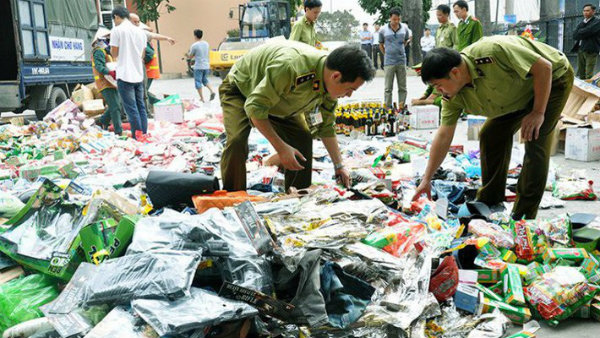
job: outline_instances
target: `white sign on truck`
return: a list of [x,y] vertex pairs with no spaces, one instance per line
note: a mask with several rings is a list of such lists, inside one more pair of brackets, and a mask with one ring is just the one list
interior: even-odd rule
[[53,36],[49,36],[50,41],[51,59],[53,61],[86,61],[85,56],[85,44],[83,39],[69,38]]

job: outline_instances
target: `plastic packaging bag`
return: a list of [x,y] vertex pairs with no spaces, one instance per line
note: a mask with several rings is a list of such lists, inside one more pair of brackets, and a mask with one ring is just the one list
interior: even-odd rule
[[172,301],[160,300],[140,299],[132,301],[132,307],[135,312],[154,328],[160,336],[183,334],[189,331],[197,329],[220,324],[229,321],[251,317],[257,315],[258,311],[253,307],[242,302],[227,299],[220,297],[213,293],[199,288],[191,288],[191,297],[187,297]]
[[122,307],[116,307],[83,338],[104,338],[108,337],[131,338],[158,338],[158,334],[140,318],[134,316],[131,312],[126,310]]
[[573,267],[557,266],[550,272],[543,275],[524,290],[526,298],[531,305],[544,319],[560,321],[569,317],[583,305],[593,298],[599,290],[597,286],[588,283],[585,277],[577,268]]
[[42,317],[42,312],[37,308],[55,299],[58,295],[58,289],[56,285],[50,278],[40,274],[35,274],[8,282],[0,286],[0,332],[17,324],[36,318]]
[[478,219],[474,219],[469,222],[469,232],[474,234],[480,237],[486,237],[490,239],[494,246],[499,247],[507,248],[507,249],[511,248],[515,245],[514,240],[512,234],[505,230],[501,226]]
[[181,252],[165,250],[143,254],[131,255],[109,260],[97,266],[89,263],[82,263],[69,283],[55,301],[42,308],[44,314],[66,314],[71,312],[75,307],[102,304],[125,304],[136,298],[175,299],[188,295],[192,281],[201,257],[197,252]]
[[17,214],[25,205],[20,199],[15,196],[3,191],[0,191],[0,218],[11,218]]

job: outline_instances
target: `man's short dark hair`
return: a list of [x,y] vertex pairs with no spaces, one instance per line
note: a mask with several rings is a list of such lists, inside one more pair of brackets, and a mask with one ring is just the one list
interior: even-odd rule
[[390,11],[390,17],[394,15],[396,15],[400,17],[401,15],[401,11],[399,7],[393,7]]
[[118,6],[114,8],[112,12],[112,17],[113,19],[118,16],[119,17],[123,19],[129,19],[130,15],[129,11],[124,7],[122,6]]
[[583,7],[584,10],[587,7],[591,7],[592,11],[595,11],[596,10],[596,6],[590,3],[586,4]]
[[421,78],[424,83],[428,83],[432,80],[448,78],[450,71],[455,67],[457,67],[461,64],[462,60],[460,53],[455,50],[443,47],[444,48],[435,48],[428,52],[427,53],[422,63],[421,74]]
[[437,10],[441,11],[444,14],[449,15],[450,13],[450,7],[448,5],[442,4],[437,7]]
[[368,26],[368,23],[363,23],[363,26]]
[[469,10],[469,7],[467,2],[463,0],[458,0],[460,1],[456,1],[453,5],[454,6],[452,7],[457,6],[464,9]]
[[338,71],[342,74],[341,82],[353,82],[360,78],[366,81],[371,81],[374,77],[376,71],[371,60],[365,51],[358,47],[358,46],[346,45],[337,48],[329,54],[326,60],[326,67],[331,70]]
[[322,2],[319,0],[305,0],[304,3],[304,7],[307,8],[311,9],[313,8],[322,7]]
[[425,28],[424,31],[430,31],[430,28]]
[[194,32],[194,36],[198,39],[202,39],[203,35],[203,31],[200,29],[195,29]]

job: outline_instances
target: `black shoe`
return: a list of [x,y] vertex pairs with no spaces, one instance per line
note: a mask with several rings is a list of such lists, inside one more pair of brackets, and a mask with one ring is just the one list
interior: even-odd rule
[[214,100],[216,95],[215,93],[211,93],[210,96],[210,101]]

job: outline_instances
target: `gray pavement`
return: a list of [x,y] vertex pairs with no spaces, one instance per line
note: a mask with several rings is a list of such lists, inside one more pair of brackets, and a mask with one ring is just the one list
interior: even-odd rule
[[[542,328],[536,335],[541,338],[595,338],[600,336],[600,323],[591,320],[571,319],[562,323],[556,328],[551,328],[542,322]],[[157,94],[167,94],[178,93],[184,98],[191,98],[198,97],[194,87],[193,79],[189,78],[170,80],[161,80],[155,81],[151,90]],[[558,154],[551,158],[556,167],[566,174],[571,169],[585,169],[589,178],[594,181],[595,191],[600,192],[600,166],[598,162],[579,162],[565,159],[563,154]],[[574,201],[568,201],[563,209],[555,209],[541,210],[538,216],[548,218],[566,212],[572,213],[581,212],[588,212],[600,214],[600,202]],[[381,73],[371,82],[366,84],[353,94],[352,99],[383,99],[384,81]],[[408,76],[407,80],[408,94],[408,102],[413,98],[419,97],[424,91],[426,87],[417,76]],[[453,144],[464,144],[467,149],[478,149],[478,141],[467,141],[466,122],[460,122],[456,134]],[[432,139],[435,131],[427,130],[425,131],[409,131],[409,134],[422,137],[428,139]],[[221,82],[217,77],[210,77],[211,83],[216,90]],[[521,328],[513,327],[509,332],[514,333],[518,332]],[[398,94],[394,93],[395,101]]]

